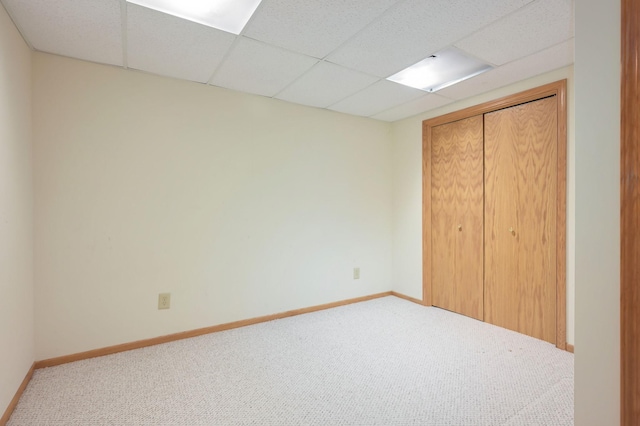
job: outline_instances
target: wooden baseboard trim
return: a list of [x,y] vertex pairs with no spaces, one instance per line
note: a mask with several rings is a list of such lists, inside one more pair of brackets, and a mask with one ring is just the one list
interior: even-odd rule
[[401,298],[406,300],[423,306],[425,305],[423,301],[419,299],[415,298],[393,291],[391,291],[390,294],[396,297]]
[[13,398],[6,409],[3,415],[0,419],[0,426],[6,426],[14,410],[17,405],[19,400],[31,379],[33,375],[35,368],[35,363],[33,363],[22,382]]
[[360,297],[304,308],[228,323],[147,339],[87,351],[74,354],[36,361],[35,368],[39,369],[112,354],[170,342],[212,333],[289,317],[314,312],[365,301],[392,295],[391,291]]
[[[401,298],[420,305],[425,306],[425,304],[422,300],[418,299],[393,291],[390,291],[391,295],[396,297]],[[571,353],[574,353],[574,345],[566,343],[566,345],[564,348],[560,348],[558,349],[563,349]]]

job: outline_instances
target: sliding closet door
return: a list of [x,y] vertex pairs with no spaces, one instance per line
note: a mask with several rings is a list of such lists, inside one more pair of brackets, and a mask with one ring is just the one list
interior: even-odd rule
[[557,154],[557,99],[551,97],[485,114],[485,321],[556,344],[556,260]]
[[432,230],[432,283],[433,305],[478,319],[483,320],[483,126],[482,115],[434,127],[431,134],[431,186]]

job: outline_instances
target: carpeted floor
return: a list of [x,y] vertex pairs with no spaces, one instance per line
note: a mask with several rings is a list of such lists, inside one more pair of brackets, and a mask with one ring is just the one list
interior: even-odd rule
[[370,301],[108,356],[36,371],[9,422],[8,426],[29,425],[83,426],[102,425],[325,425],[544,426],[573,425],[573,355],[544,342],[436,308],[426,308],[395,297],[387,297]]

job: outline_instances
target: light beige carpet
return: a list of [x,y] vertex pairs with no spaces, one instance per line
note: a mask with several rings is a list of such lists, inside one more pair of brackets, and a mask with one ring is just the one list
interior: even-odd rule
[[414,425],[560,426],[573,424],[573,355],[541,341],[436,308],[426,308],[392,296],[380,299],[137,350],[36,371],[9,422],[9,426],[28,425],[84,426],[103,425]]

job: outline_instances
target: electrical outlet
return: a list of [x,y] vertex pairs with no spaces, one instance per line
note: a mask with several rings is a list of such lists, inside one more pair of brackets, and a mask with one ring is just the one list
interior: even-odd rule
[[158,299],[158,309],[169,309],[170,307],[170,302],[171,294],[169,293],[160,293]]
[[353,270],[353,279],[356,280],[360,279],[360,269],[359,267],[355,267]]

